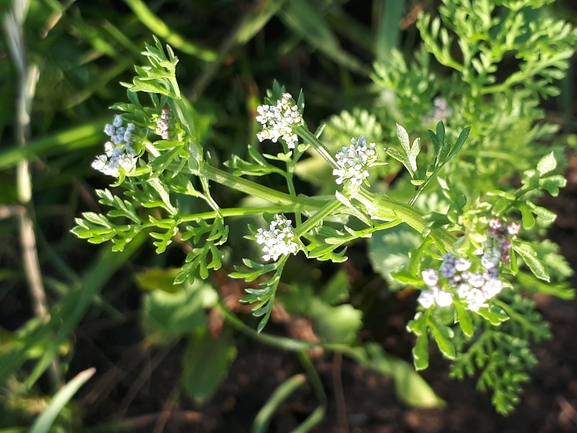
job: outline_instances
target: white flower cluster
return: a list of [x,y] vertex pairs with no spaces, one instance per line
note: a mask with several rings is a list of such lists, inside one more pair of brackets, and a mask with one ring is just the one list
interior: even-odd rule
[[268,261],[271,260],[276,261],[281,255],[295,254],[299,251],[299,245],[294,241],[295,235],[292,226],[292,222],[282,215],[277,214],[271,222],[268,230],[259,228],[256,235],[256,242],[262,246],[264,260]]
[[284,93],[282,99],[278,100],[276,105],[262,105],[257,108],[258,115],[255,120],[263,125],[263,130],[257,133],[257,137],[260,142],[269,139],[276,143],[279,138],[283,139],[286,143],[289,149],[294,149],[298,141],[298,137],[295,132],[296,127],[303,124],[303,119],[294,100],[289,93]]
[[105,125],[104,132],[110,137],[110,141],[106,142],[104,147],[105,153],[97,156],[92,165],[93,168],[100,171],[105,174],[118,177],[119,173],[120,166],[127,172],[131,171],[136,165],[137,158],[134,150],[132,146],[132,133],[136,127],[133,123],[129,123],[126,127],[122,126],[123,120],[120,115],[115,115],[113,123]]
[[333,175],[337,176],[336,183],[341,185],[345,180],[349,180],[355,185],[360,186],[369,176],[368,168],[377,158],[376,146],[375,143],[367,144],[365,135],[361,135],[358,140],[352,137],[350,146],[344,146],[341,151],[336,154],[338,168],[333,169]]
[[508,263],[510,259],[511,236],[518,234],[521,226],[517,223],[511,223],[505,226],[499,218],[492,218],[489,222],[489,228],[487,232],[487,238],[481,259],[482,272],[470,272],[471,261],[465,258],[459,258],[452,254],[444,254],[442,264],[438,271],[432,268],[422,271],[423,282],[429,287],[421,292],[418,301],[423,307],[428,308],[435,304],[444,307],[450,306],[453,301],[453,289],[457,296],[467,304],[467,308],[472,311],[477,311],[482,307],[487,306],[486,302],[493,298],[500,293],[503,287],[503,283],[499,278],[499,262]]
[[162,137],[164,140],[168,140],[169,136],[169,115],[170,111],[168,107],[164,107],[161,112],[161,116],[159,118],[156,123],[156,128],[155,133]]

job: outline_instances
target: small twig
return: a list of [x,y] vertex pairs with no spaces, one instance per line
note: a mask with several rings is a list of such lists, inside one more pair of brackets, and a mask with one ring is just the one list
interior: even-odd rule
[[179,388],[178,382],[173,388],[169,396],[165,402],[163,406],[162,410],[157,420],[152,433],[162,433],[167,422],[171,415],[172,410],[176,402],[178,394]]
[[337,417],[340,433],[348,433],[349,429],[346,411],[346,406],[342,384],[341,372],[342,368],[342,354],[337,352],[336,352],[333,357],[332,377],[335,396]]
[[[89,393],[82,399],[81,404],[84,406],[90,406],[94,409],[95,406],[106,399],[117,383],[123,381],[128,387],[133,381],[124,380],[132,370],[136,368],[143,360],[142,344],[135,344],[124,352],[120,360],[96,382]],[[85,338],[89,342],[91,341],[89,337]],[[108,361],[104,354],[100,354]]]
[[[102,433],[131,431],[142,430],[157,420],[163,414],[155,413],[137,416],[132,418],[124,419],[87,428],[80,430],[84,433]],[[171,413],[169,419],[179,422],[181,424],[185,423],[189,424],[201,422],[204,417],[202,413],[194,411],[180,411]]]

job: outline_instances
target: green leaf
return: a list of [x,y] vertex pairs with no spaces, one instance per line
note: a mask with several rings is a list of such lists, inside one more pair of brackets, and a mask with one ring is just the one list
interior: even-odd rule
[[221,336],[217,337],[211,336],[207,329],[203,328],[190,337],[187,349],[182,361],[183,365],[181,380],[187,392],[197,404],[202,404],[211,398],[227,375],[230,366],[236,357],[237,353],[232,332],[225,330]]
[[553,151],[541,158],[537,165],[537,170],[541,178],[545,174],[554,170],[557,166],[557,162],[554,155]]
[[320,338],[326,343],[345,344],[353,343],[357,337],[357,333],[362,326],[362,312],[347,304],[336,306],[332,306],[328,305],[317,298],[313,298],[309,314],[313,320],[315,329]]
[[461,149],[463,145],[469,136],[471,129],[470,125],[461,132],[455,144],[451,150],[447,158],[447,160],[448,160],[454,157]]
[[454,300],[453,304],[457,313],[457,318],[460,326],[464,334],[469,338],[473,335],[475,330],[473,324],[470,314],[467,309],[463,306],[459,300]]
[[397,136],[402,147],[405,152],[405,155],[408,155],[411,147],[410,144],[409,136],[405,128],[398,124],[396,124],[397,130]]
[[314,47],[319,49],[322,53],[336,62],[352,70],[366,74],[366,68],[357,59],[341,48],[338,39],[326,22],[322,15],[312,6],[318,3],[312,3],[302,0],[291,0],[285,2],[284,6],[281,10],[279,15],[288,28],[304,39]]
[[424,334],[418,336],[416,343],[412,350],[414,365],[417,371],[426,369],[429,365],[428,342],[428,338],[426,333],[422,333]]
[[522,222],[523,228],[529,230],[534,227],[535,223],[535,219],[533,215],[532,209],[527,205],[523,203],[519,203],[518,207],[521,212],[522,216]]
[[488,308],[484,307],[480,308],[476,313],[487,320],[493,325],[498,326],[505,321],[509,320],[509,317],[502,308],[493,305]]
[[530,269],[536,277],[542,280],[549,282],[550,278],[548,273],[542,261],[538,257],[536,252],[530,244],[526,242],[516,241],[513,244],[513,248],[522,258],[525,263]]
[[543,207],[535,205],[534,203],[527,201],[526,205],[530,207],[533,213],[544,221],[547,222],[553,222],[556,218],[556,214],[553,212]]
[[436,319],[432,316],[430,316],[428,322],[429,328],[438,346],[441,351],[447,358],[451,359],[455,359],[456,355],[455,347],[451,341],[451,338],[453,338],[454,334],[451,328],[445,325],[438,323]]
[[421,246],[422,240],[421,236],[405,224],[386,230],[374,232],[369,241],[369,258],[374,269],[390,283],[396,288],[400,287],[398,283],[394,282],[393,274],[404,268],[408,268],[411,262],[409,255],[410,251],[416,249]]
[[[354,358],[357,363],[364,367],[384,375],[391,376],[394,380],[396,394],[400,401],[412,407],[425,408],[441,407],[445,404],[442,399],[436,395],[434,391],[431,387],[415,370],[410,364],[387,353],[383,350],[381,346],[375,343],[368,343],[361,347],[360,346],[347,353]],[[425,354],[427,354],[426,349],[426,338],[425,341]]]
[[561,175],[554,175],[548,177],[539,179],[538,183],[539,187],[549,192],[553,196],[558,196],[560,188],[565,187],[567,182],[566,178]]
[[333,305],[347,301],[349,298],[350,285],[347,272],[343,269],[335,274],[324,287],[321,296],[322,300],[330,305]]
[[182,289],[178,285],[174,283],[175,278],[179,272],[179,269],[175,268],[148,268],[143,271],[139,272],[135,275],[136,281],[141,290],[146,291],[161,290],[170,293],[174,293]]
[[146,335],[152,342],[161,343],[178,338],[185,334],[192,333],[206,325],[206,315],[204,310],[215,304],[218,296],[212,287],[200,280],[196,280],[192,285],[184,283],[179,291],[171,293],[156,289],[144,297],[142,323]]

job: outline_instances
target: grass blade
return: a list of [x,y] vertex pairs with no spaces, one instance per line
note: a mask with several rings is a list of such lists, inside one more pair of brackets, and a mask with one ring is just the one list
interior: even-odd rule
[[286,399],[306,382],[306,377],[301,373],[290,378],[277,387],[269,399],[261,409],[255,418],[251,431],[251,433],[267,433],[271,419],[278,408]]
[[93,367],[80,373],[76,376],[55,394],[47,407],[37,418],[31,428],[29,433],[47,433],[52,425],[53,421],[64,406],[72,397],[77,391],[96,371]]

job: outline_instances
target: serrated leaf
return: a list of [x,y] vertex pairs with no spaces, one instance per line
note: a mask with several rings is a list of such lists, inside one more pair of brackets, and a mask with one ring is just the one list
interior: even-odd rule
[[536,252],[530,244],[526,242],[516,241],[513,244],[513,248],[522,258],[525,263],[530,269],[536,277],[540,279],[548,282],[550,281],[550,277],[542,261],[538,257]]

